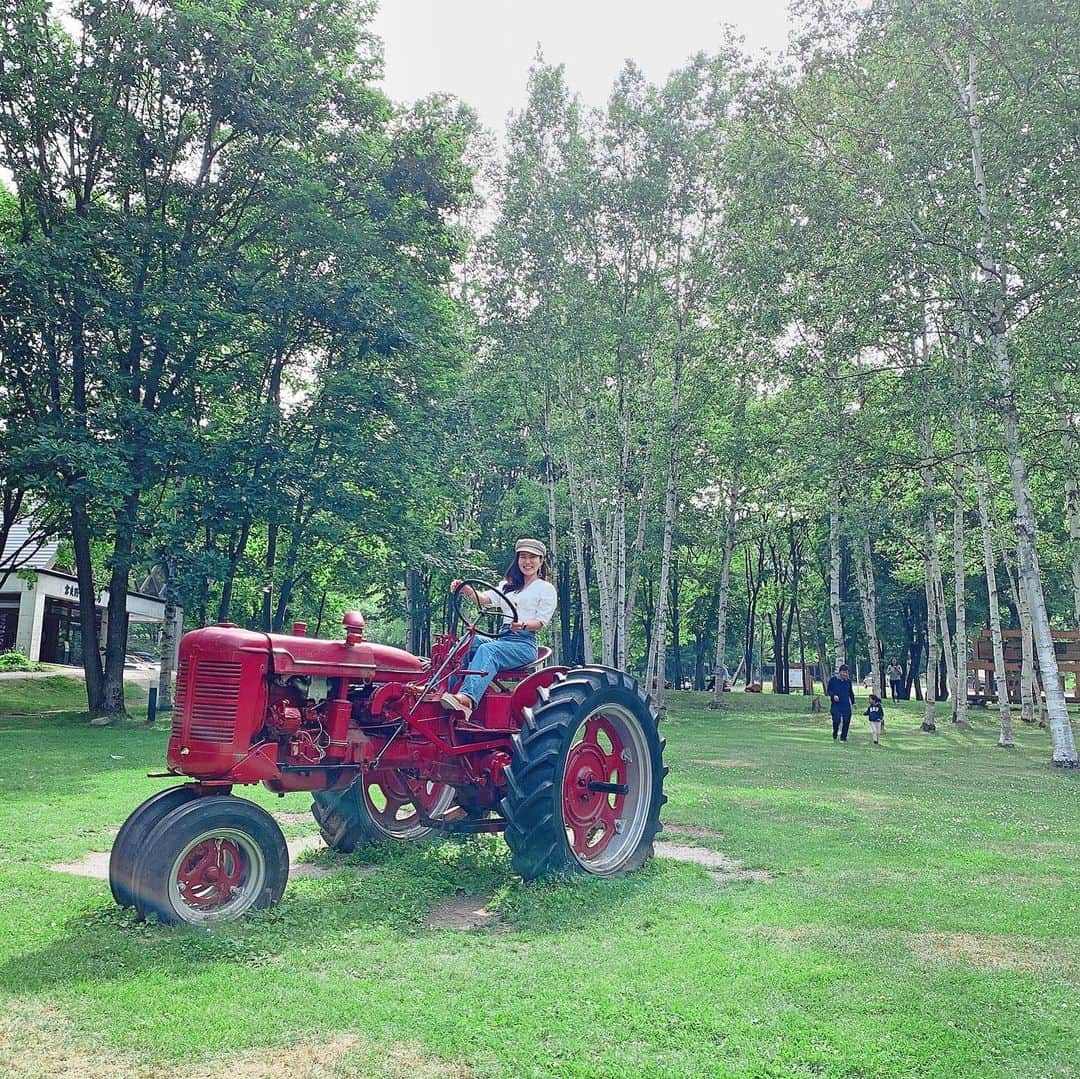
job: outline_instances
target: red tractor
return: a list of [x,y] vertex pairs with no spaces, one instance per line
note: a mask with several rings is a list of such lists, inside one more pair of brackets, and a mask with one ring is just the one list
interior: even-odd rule
[[[264,634],[225,623],[187,633],[181,643],[167,774],[192,778],[152,796],[131,814],[115,839],[110,861],[110,886],[117,902],[164,921],[207,925],[278,903],[287,883],[289,860],[283,833],[270,813],[232,792],[236,785],[262,783],[277,793],[312,791],[312,813],[327,844],[343,853],[377,842],[418,840],[432,833],[504,832],[514,868],[525,880],[553,873],[615,876],[637,868],[650,855],[663,801],[663,744],[649,699],[629,674],[607,667],[545,667],[547,648],[529,668],[500,672],[469,717],[444,710],[440,697],[466,673],[467,650],[493,608],[475,608],[459,586],[452,597],[450,632],[437,635],[430,660],[365,640],[362,615],[346,613],[344,642],[308,638],[301,622],[288,634]],[[461,585],[491,586],[471,579]]]

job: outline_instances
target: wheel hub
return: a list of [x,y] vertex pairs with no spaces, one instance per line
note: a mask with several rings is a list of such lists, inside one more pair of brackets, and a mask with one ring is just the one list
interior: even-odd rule
[[200,842],[190,850],[177,870],[176,883],[180,895],[191,908],[208,912],[231,900],[237,887],[241,884],[248,872],[247,861],[236,841],[214,837]]
[[607,847],[619,829],[625,794],[611,788],[625,789],[627,757],[615,726],[604,715],[593,715],[586,721],[581,740],[572,746],[567,756],[563,785],[563,813],[569,841],[576,855],[590,859],[594,858]]

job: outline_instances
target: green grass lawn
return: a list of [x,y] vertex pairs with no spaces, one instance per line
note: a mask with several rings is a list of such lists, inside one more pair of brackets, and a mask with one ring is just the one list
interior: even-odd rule
[[[19,679],[0,679],[0,717],[14,716],[66,710],[76,712],[85,710],[87,706],[85,683],[79,678],[57,674],[46,677]],[[129,712],[134,715],[140,708],[145,714],[146,691],[141,685],[126,683],[125,688],[125,699]]]
[[[700,865],[658,858],[627,880],[523,883],[512,877],[500,838],[451,841],[344,859],[325,853],[317,858],[340,872],[291,882],[281,906],[212,933],[143,925],[113,906],[106,882],[51,871],[47,866],[109,849],[112,833],[139,801],[166,783],[144,775],[163,766],[167,727],[91,728],[76,714],[0,718],[0,1074],[19,1076],[852,1076],[1080,1076],[1080,774],[1052,770],[1047,732],[1017,725],[1017,750],[998,750],[994,712],[976,710],[972,728],[920,733],[921,705],[892,707],[882,748],[872,748],[865,720],[855,719],[849,744],[833,744],[827,716],[811,716],[802,698],[732,695],[732,708],[712,713],[695,694],[678,694],[664,726],[670,770],[664,840],[720,849],[749,868],[768,871],[768,881],[718,882]],[[499,923],[469,932],[425,928],[431,905],[456,893],[492,896]],[[304,812],[311,800],[300,794],[280,800],[260,789],[252,797],[273,810]],[[8,712],[9,685],[0,682],[0,713]],[[293,824],[286,833],[314,832],[314,825]]]

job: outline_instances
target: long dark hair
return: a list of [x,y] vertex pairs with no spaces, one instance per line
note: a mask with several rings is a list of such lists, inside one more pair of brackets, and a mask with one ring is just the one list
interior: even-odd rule
[[[520,592],[523,588],[525,583],[523,575],[518,564],[518,554],[516,551],[514,557],[504,574],[503,582],[507,587],[502,591],[511,592]],[[542,580],[548,580],[547,559],[542,557],[537,575]]]

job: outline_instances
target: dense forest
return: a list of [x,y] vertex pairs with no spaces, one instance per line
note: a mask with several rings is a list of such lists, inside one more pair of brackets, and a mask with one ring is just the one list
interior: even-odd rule
[[[382,50],[361,0],[74,1],[70,18],[54,22],[46,0],[13,0],[0,15],[0,540],[21,520],[63,537],[90,626],[96,589],[109,587],[110,624],[121,623],[130,581],[155,567],[190,627],[220,620],[277,630],[300,618],[326,636],[358,605],[383,638],[424,652],[441,625],[449,579],[500,573],[521,533],[547,542],[561,605],[548,642],[561,662],[600,662],[639,672],[661,706],[667,685],[723,690],[720,669],[791,692],[791,672],[848,664],[880,686],[889,660],[900,659],[906,692],[925,701],[925,727],[968,720],[967,668],[974,638],[986,631],[1002,686],[1005,642],[1018,636],[1024,660],[1018,721],[1049,725],[1055,764],[1078,761],[1051,631],[1080,628],[1080,357],[1078,351],[1080,22],[1056,0],[806,2],[787,54],[763,64],[730,40],[653,85],[628,61],[602,111],[583,107],[560,66],[534,61],[527,104],[496,139],[465,103],[443,96],[399,106],[377,89]],[[124,634],[110,633],[104,654],[85,648],[91,710],[123,709]],[[1011,744],[1013,713],[999,693],[1000,745]]]

